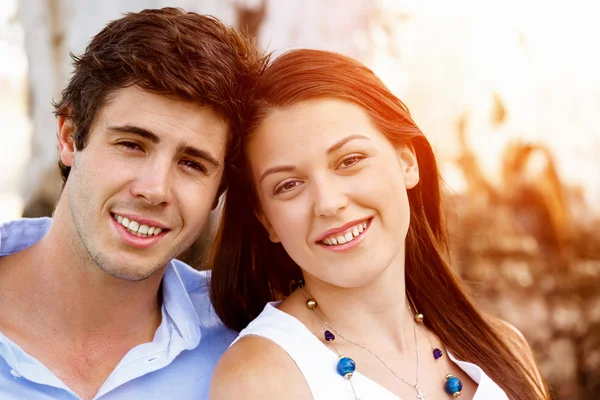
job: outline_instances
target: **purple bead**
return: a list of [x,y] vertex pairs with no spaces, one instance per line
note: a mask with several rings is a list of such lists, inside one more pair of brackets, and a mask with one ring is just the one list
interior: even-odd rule
[[437,348],[434,348],[433,353],[433,355],[436,360],[442,357],[443,354],[441,350]]
[[332,341],[336,338],[335,337],[329,330],[325,330],[324,333],[324,337],[326,341]]

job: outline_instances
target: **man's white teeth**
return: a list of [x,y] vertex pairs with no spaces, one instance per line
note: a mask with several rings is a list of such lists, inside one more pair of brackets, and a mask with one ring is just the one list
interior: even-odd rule
[[354,227],[343,235],[334,236],[324,239],[322,242],[327,245],[339,245],[347,243],[353,240],[361,234],[367,227],[367,222],[358,225]]
[[138,222],[134,221],[130,221],[128,228],[130,230],[134,232],[137,232],[140,226]]
[[155,236],[162,232],[162,228],[150,226],[138,223],[137,221],[129,220],[128,218],[117,215],[115,215],[116,220],[128,230],[129,232],[141,237],[145,237],[154,235]]

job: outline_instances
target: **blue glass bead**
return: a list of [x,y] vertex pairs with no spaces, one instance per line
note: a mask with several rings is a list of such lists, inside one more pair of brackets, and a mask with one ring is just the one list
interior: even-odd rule
[[436,360],[442,357],[443,354],[441,350],[437,348],[434,348],[433,353],[433,355]]
[[350,379],[350,378],[355,371],[356,370],[356,366],[355,362],[351,358],[345,357],[341,357],[338,362],[337,366],[337,370],[338,374],[346,378],[346,379]]
[[324,337],[326,341],[331,341],[335,340],[335,336],[328,330],[325,330],[324,333]]
[[453,376],[449,376],[451,377],[448,377],[444,386],[444,391],[450,395],[453,395],[458,392],[462,391],[462,382],[457,378]]

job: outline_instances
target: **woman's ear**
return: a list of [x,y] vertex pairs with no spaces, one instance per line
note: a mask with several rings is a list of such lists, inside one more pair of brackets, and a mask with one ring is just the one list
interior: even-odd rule
[[74,138],[76,127],[72,120],[63,116],[58,116],[58,145],[60,158],[63,164],[72,168],[74,162],[75,154],[77,150],[75,145]]
[[278,243],[281,241],[280,240],[268,219],[264,214],[262,211],[255,211],[255,215],[267,231],[269,235],[269,239],[274,243]]
[[415,187],[419,182],[419,168],[416,154],[414,148],[410,145],[404,145],[397,149],[398,159],[404,175],[405,186],[407,189],[411,189]]

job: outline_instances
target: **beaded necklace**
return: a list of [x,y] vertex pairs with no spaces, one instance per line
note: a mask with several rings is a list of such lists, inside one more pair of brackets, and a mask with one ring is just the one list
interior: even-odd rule
[[[356,363],[352,358],[343,356],[338,350],[334,343],[336,337],[331,331],[347,342],[361,348],[371,354],[380,362],[396,377],[404,383],[410,386],[415,390],[417,394],[416,398],[420,400],[424,400],[426,396],[422,392],[419,386],[419,355],[417,342],[416,327],[417,323],[423,323],[424,316],[418,312],[409,294],[408,296],[409,300],[415,312],[413,330],[415,343],[416,363],[416,379],[414,384],[401,377],[384,361],[372,351],[366,347],[345,337],[328,322],[320,314],[316,300],[308,295],[304,288],[304,280],[299,280],[296,285],[303,293],[307,299],[306,304],[307,308],[313,311],[324,330],[324,338],[327,343],[332,346],[338,356],[337,373],[348,381],[354,394],[356,400],[360,400],[359,399],[351,379],[356,371]],[[455,398],[461,397],[462,384],[461,380],[446,371],[444,389],[444,391]],[[438,348],[433,348],[433,356],[435,360],[440,359],[443,355],[442,351]]]

